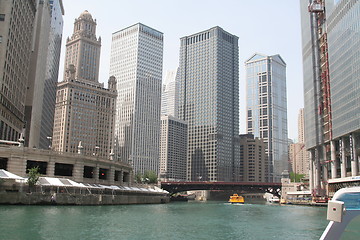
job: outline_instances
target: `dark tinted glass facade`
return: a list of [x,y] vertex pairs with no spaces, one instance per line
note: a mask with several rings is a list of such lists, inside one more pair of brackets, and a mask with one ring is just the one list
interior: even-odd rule
[[240,173],[238,136],[239,132],[239,110],[238,41],[238,37],[228,33],[218,26],[190,36],[181,38],[180,57],[180,64],[178,72],[179,90],[179,118],[188,122],[187,179],[193,181],[238,181]]
[[40,139],[39,147],[46,149],[51,143],[47,137],[52,137],[53,131],[54,117],[56,94],[56,88],[58,80],[59,66],[61,48],[61,44],[63,29],[63,22],[61,0],[53,0],[49,1],[51,8],[51,22],[49,40],[47,60],[46,70],[46,74],[44,90],[44,94],[42,114],[41,122]]

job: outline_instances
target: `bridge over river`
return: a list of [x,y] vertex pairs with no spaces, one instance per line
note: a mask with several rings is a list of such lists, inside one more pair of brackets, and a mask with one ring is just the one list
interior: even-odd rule
[[175,193],[180,192],[195,190],[227,190],[242,191],[248,193],[263,193],[268,192],[278,196],[280,195],[281,183],[275,183],[253,182],[161,182],[161,188],[167,191],[171,194]]

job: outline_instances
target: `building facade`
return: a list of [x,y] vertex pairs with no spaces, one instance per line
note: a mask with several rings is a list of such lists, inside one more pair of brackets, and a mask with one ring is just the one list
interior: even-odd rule
[[[56,92],[56,85],[58,77],[58,73],[60,54],[63,23],[62,17],[64,10],[63,11],[62,1],[57,0],[55,1],[38,1],[37,6],[37,11],[34,23],[33,40],[29,75],[27,84],[27,88],[25,108],[25,146],[40,148],[46,148],[50,145],[46,137],[51,137],[52,133],[53,116],[55,105],[55,101],[54,97]],[[52,88],[49,88],[49,82],[52,82]],[[43,144],[40,146],[41,135]],[[49,131],[44,132],[40,131],[45,129]],[[50,94],[54,98],[48,98]]]
[[17,141],[23,132],[25,121],[25,99],[27,88],[27,81],[29,73],[33,34],[34,21],[36,10],[36,1],[22,1],[2,0],[0,3],[0,139]]
[[267,151],[269,163],[269,171],[272,176],[272,180],[279,183],[281,179],[281,174],[284,170],[288,170],[288,143],[287,120],[286,74],[286,64],[282,58],[278,55],[268,56],[260,54],[255,54],[245,62],[246,70],[246,84],[247,94],[246,98],[247,104],[247,123],[246,125],[247,133],[263,139],[267,146]]
[[65,80],[66,70],[71,64],[75,65],[76,73],[75,79],[83,81],[98,82],[100,59],[101,41],[101,37],[96,38],[96,19],[94,20],[89,12],[86,10],[80,14],[79,18],[75,19],[73,33],[71,37],[67,39],[66,48],[65,60],[64,67],[64,78]]
[[165,84],[163,84],[161,99],[161,114],[164,115],[170,115],[176,117],[177,117],[178,113],[178,104],[179,98],[178,94],[179,90],[178,87],[178,82],[176,81],[177,69],[175,70],[167,71],[165,79]]
[[58,79],[59,71],[59,67],[61,48],[63,28],[63,21],[64,9],[62,4],[62,0],[50,0],[51,14],[51,22],[49,34],[49,42],[46,65],[45,81],[42,112],[40,131],[40,135],[39,148],[46,149],[50,144],[49,137],[52,137],[53,133],[53,128],[55,107],[56,95],[56,90]]
[[116,185],[131,186],[134,178],[131,166],[128,164],[103,158],[99,158],[92,156],[84,156],[81,152],[77,153],[63,153],[46,150],[15,146],[8,146],[0,145],[0,164],[1,168],[23,177],[28,177],[28,170],[37,166],[42,177],[47,177],[66,178],[81,183],[111,185]]
[[[104,88],[99,84],[92,84],[88,82],[80,81],[75,79],[75,70],[63,81],[58,83],[56,101],[54,123],[54,128],[52,140],[52,147],[54,151],[76,153],[81,149],[84,155],[90,156],[95,155],[101,157],[109,158],[113,153],[114,140],[115,110],[117,92],[116,89],[116,81],[114,77],[110,77],[108,83],[109,89]],[[72,69],[68,69],[67,72],[72,71]]]
[[302,33],[304,88],[305,145],[310,154],[310,185],[313,196],[328,196],[327,188],[334,182],[347,184],[348,179],[359,175],[360,133],[360,120],[359,116],[360,108],[359,84],[360,60],[359,48],[360,40],[359,32],[360,8],[360,2],[352,0],[338,0],[334,1],[326,0],[315,1],[309,0],[300,0]]
[[[88,55],[80,51],[73,52],[70,58],[68,53],[69,59],[77,59],[77,65],[70,64],[65,72],[65,77],[64,81],[58,83],[57,88],[54,121],[54,127],[52,139],[52,147],[55,151],[75,153],[81,150],[84,155],[94,155],[99,157],[108,158],[113,155],[114,149],[114,131],[115,121],[116,99],[117,94],[115,77],[111,76],[108,81],[108,89],[104,88],[102,83],[97,82],[98,73],[93,73],[99,69],[96,64],[90,64],[99,62],[98,48],[92,55]],[[96,40],[94,22],[90,14],[86,11],[74,22],[74,33],[71,39],[67,44],[67,53],[71,52],[69,48],[74,50],[74,46],[84,46],[83,50],[97,49],[99,44]],[[88,62],[90,67],[81,70],[81,74],[77,74],[76,66],[81,68],[83,62]],[[86,74],[85,69],[91,72]],[[67,59],[65,63],[70,63]],[[89,59],[90,57],[98,59]],[[89,23],[93,23],[90,27]],[[80,55],[75,56],[76,53]]]
[[303,143],[305,143],[305,130],[304,113],[304,108],[302,108],[299,110],[298,119],[298,142]]
[[172,116],[162,115],[161,118],[160,150],[160,168],[159,173],[160,179],[167,181],[186,181],[187,153],[187,126],[186,122]]
[[289,155],[290,171],[293,173],[308,176],[309,172],[309,167],[307,155],[307,152],[304,146],[304,143],[293,143],[289,145]]
[[238,37],[229,33],[217,26],[209,29],[180,39],[180,60],[178,72],[179,92],[179,118],[188,123],[187,177],[188,181],[239,181],[240,177],[239,148],[238,142],[239,134],[239,88]]
[[268,163],[268,156],[266,153],[267,144],[263,140],[258,138],[259,137],[254,138],[253,134],[241,134],[240,137],[240,154],[241,170],[241,174],[242,178],[239,180],[246,182],[268,182],[270,176],[268,170],[269,170]]
[[112,34],[111,58],[110,63],[110,74],[117,78],[117,87],[118,91],[116,115],[115,136],[115,154],[122,161],[128,162],[133,165],[135,173],[143,173],[149,170],[158,173],[159,167],[160,120],[161,102],[162,71],[163,47],[163,35],[162,33],[143,24],[139,23]]
[[305,141],[304,134],[304,110],[303,108],[299,110],[298,121],[298,141],[297,143],[293,143],[289,145],[289,153],[290,171],[296,174],[301,174],[307,177],[309,176],[309,163],[308,152],[306,151],[305,144],[304,139]]

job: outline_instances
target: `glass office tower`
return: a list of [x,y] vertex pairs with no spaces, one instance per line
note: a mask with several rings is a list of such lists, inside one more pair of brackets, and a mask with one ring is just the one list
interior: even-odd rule
[[255,54],[245,62],[246,67],[247,109],[247,133],[263,139],[267,146],[267,150],[269,165],[270,181],[280,182],[281,178],[281,174],[284,170],[288,170],[288,143],[287,120],[287,107],[286,84],[286,64],[282,58],[278,55],[268,56],[259,54]]
[[119,157],[121,161],[129,162],[133,165],[135,173],[143,173],[148,170],[158,173],[159,165],[160,120],[163,53],[163,34],[158,31],[140,23],[138,23],[112,34],[112,39],[110,67],[110,74],[116,77],[118,90],[117,105],[115,128],[115,154]]
[[161,108],[161,114],[164,115],[170,115],[176,117],[177,117],[178,111],[178,82],[176,81],[177,69],[169,71],[167,71],[165,79],[166,83],[164,83],[162,91]]
[[218,27],[213,28],[188,36],[181,38],[180,55],[180,61],[178,73],[179,89],[179,118],[188,122],[187,174],[187,179],[191,181],[238,181],[240,176],[239,141],[239,106],[238,37],[229,33]]
[[[318,1],[308,0],[300,0],[303,55],[304,90],[305,143],[306,147],[310,154],[310,185],[314,196],[331,197],[338,187],[343,187],[347,186],[349,178],[359,175],[360,111],[360,34],[360,2],[352,0],[322,0]],[[336,185],[335,189],[332,184]]]
[[53,133],[54,113],[55,109],[56,89],[58,78],[61,47],[63,30],[63,18],[64,12],[62,0],[50,0],[51,14],[51,24],[49,36],[48,54],[47,59],[44,92],[42,113],[40,135],[40,140],[39,147],[44,149],[48,148],[51,144],[48,137],[52,137]]

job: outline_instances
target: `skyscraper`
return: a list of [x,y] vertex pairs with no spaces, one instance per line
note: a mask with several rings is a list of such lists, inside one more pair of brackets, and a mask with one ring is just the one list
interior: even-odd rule
[[299,110],[298,119],[298,142],[303,143],[305,143],[305,130],[304,113],[304,108],[302,108]]
[[66,52],[64,68],[64,80],[65,78],[66,70],[70,64],[74,65],[76,70],[76,74],[75,78],[82,81],[88,81],[98,83],[100,57],[101,41],[101,37],[97,38],[96,35],[96,19],[94,20],[89,12],[86,10],[74,21],[74,29],[72,37],[67,39],[66,48]]
[[[113,154],[116,98],[117,94],[116,87],[116,80],[114,76],[110,77],[108,83],[108,89],[104,88],[103,83],[97,82],[98,71],[98,67],[100,47],[95,34],[95,23],[92,19],[91,14],[85,11],[75,20],[74,27],[74,33],[67,44],[67,58],[66,63],[70,63],[65,72],[65,79],[57,84],[56,103],[54,121],[54,130],[52,140],[52,146],[55,151],[75,153],[80,151],[86,155],[95,155],[101,157],[109,158]],[[81,69],[77,75],[77,67]],[[78,65],[71,64],[73,59],[75,59],[74,63]],[[87,67],[83,67],[84,63]]]
[[29,74],[27,88],[25,111],[25,120],[26,124],[25,139],[25,146],[40,148],[48,148],[50,141],[46,138],[52,136],[53,117],[55,105],[56,84],[58,79],[58,74],[63,24],[62,16],[64,12],[61,0],[49,1],[38,1],[37,8],[37,13],[35,19],[33,40]]
[[36,8],[36,1],[23,1],[1,0],[0,5],[0,94],[0,139],[17,141],[24,127],[25,119],[25,99],[27,88],[27,81],[29,73],[29,67],[31,54],[33,30]]
[[303,108],[299,110],[298,121],[298,142],[289,145],[289,159],[291,166],[291,172],[293,172],[297,174],[302,174],[306,176],[310,175],[309,174],[309,162],[308,153],[306,150],[304,140],[304,110]]
[[359,176],[360,120],[359,116],[360,108],[360,86],[359,82],[360,60],[359,48],[360,40],[359,32],[360,10],[360,2],[351,0],[321,0],[317,1],[309,0],[300,0],[303,54],[304,89],[305,145],[310,154],[310,186],[314,195],[325,197],[330,194],[327,190],[327,183],[331,184],[335,181],[337,187],[347,186],[350,177]]
[[185,181],[186,177],[187,157],[187,126],[186,122],[172,116],[162,115],[161,119],[160,154],[160,169],[159,175],[162,180],[169,181]]
[[286,64],[282,58],[278,55],[268,56],[259,54],[255,54],[245,62],[246,67],[247,109],[247,133],[252,134],[256,137],[262,138],[267,145],[267,152],[270,169],[269,170],[270,174],[273,174],[272,180],[276,182],[280,182],[281,174],[284,170],[288,170],[288,146],[287,117],[286,77]]
[[240,150],[241,170],[242,176],[241,181],[250,182],[266,182],[269,180],[268,163],[268,157],[266,153],[267,144],[263,140],[258,138],[259,137],[254,138],[253,134],[240,134]]
[[62,0],[50,0],[51,14],[51,22],[49,34],[49,42],[47,59],[46,64],[45,82],[44,91],[42,112],[40,133],[40,137],[39,148],[46,148],[51,144],[48,137],[51,137],[53,133],[53,128],[55,107],[56,91],[57,84],[58,80],[59,68],[60,56],[62,39],[63,27],[63,20],[62,15],[64,15],[64,11],[62,3]]
[[163,47],[163,35],[162,33],[143,24],[139,23],[112,34],[111,58],[110,63],[110,74],[117,78],[117,87],[118,91],[117,103],[115,133],[115,154],[121,161],[130,162],[133,166],[136,173],[143,173],[149,169],[158,173],[159,165],[160,118],[161,104],[162,71]]
[[238,37],[229,33],[217,26],[209,29],[180,39],[180,60],[178,72],[179,90],[179,118],[186,121],[188,125],[187,175],[187,179],[191,181],[238,181],[240,177],[239,144],[239,89]]
[[161,100],[161,114],[164,115],[170,115],[176,117],[177,117],[178,113],[178,91],[179,93],[178,86],[178,82],[176,81],[177,69],[176,70],[168,71],[166,75],[165,82],[163,86]]

